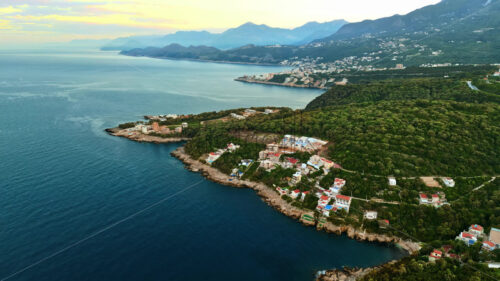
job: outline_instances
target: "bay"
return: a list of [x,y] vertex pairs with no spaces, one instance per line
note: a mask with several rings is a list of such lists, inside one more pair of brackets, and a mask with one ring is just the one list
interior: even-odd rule
[[[144,114],[193,113],[241,107],[273,105],[300,108],[322,92],[317,90],[296,89],[244,84],[232,80],[239,75],[280,71],[284,68],[124,57],[114,53],[94,51],[75,52],[25,51],[0,51],[0,279],[38,262],[42,262],[13,276],[10,280],[311,280],[317,270],[342,266],[371,266],[402,257],[405,253],[398,249],[378,244],[358,242],[345,237],[318,232],[282,215],[266,205],[252,190],[231,188],[205,180],[198,174],[185,170],[182,164],[169,154],[181,144],[160,145],[136,143],[107,135],[103,130],[121,122],[139,120]],[[43,258],[194,184],[198,184],[159,205],[74,246],[47,260]]]

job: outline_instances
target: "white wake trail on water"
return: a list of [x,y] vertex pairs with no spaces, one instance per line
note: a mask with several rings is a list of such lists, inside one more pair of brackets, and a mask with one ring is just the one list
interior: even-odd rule
[[73,248],[109,230],[150,210],[154,208],[172,198],[183,193],[192,188],[198,185],[204,181],[204,179],[201,180],[178,191],[152,204],[147,207],[136,212],[101,229],[75,242],[45,257],[1,279],[0,281],[8,280],[38,265],[52,258]]

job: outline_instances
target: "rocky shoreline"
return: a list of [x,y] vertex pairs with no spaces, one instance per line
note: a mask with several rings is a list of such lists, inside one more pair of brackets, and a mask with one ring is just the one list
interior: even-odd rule
[[273,82],[264,81],[260,81],[251,79],[248,79],[240,77],[233,80],[240,82],[254,84],[260,84],[277,86],[288,87],[296,88],[315,89],[328,89],[325,87],[320,87],[304,85],[289,84]]
[[158,143],[156,144],[163,143],[174,143],[178,142],[187,141],[191,138],[178,137],[168,138],[166,138],[155,136],[140,134],[135,134],[129,135],[127,131],[126,130],[122,130],[118,128],[111,128],[109,129],[105,129],[106,132],[111,135],[114,136],[126,138],[133,141],[140,142],[145,142]]
[[[281,198],[273,189],[262,183],[255,182],[233,178],[212,167],[193,158],[185,152],[184,146],[182,146],[171,152],[171,155],[182,161],[187,169],[191,171],[200,173],[209,180],[225,185],[241,188],[252,188],[267,204],[283,214],[294,219],[298,220],[305,225],[315,227],[320,230],[339,235],[346,234],[349,238],[364,241],[391,244],[395,244],[405,250],[410,254],[416,253],[420,248],[419,244],[411,241],[404,240],[398,237],[379,234],[369,233],[354,228],[350,226],[341,226],[335,225],[330,222],[325,222],[320,226],[310,220],[305,220],[301,217],[306,214],[312,217],[314,216],[313,211],[307,211],[293,206],[289,203]],[[330,270],[326,270],[317,276],[317,280],[332,281],[344,281],[355,280],[365,275],[378,267],[370,267],[368,268],[346,268]],[[110,135],[122,137],[135,141],[142,142],[165,143],[171,143],[189,140],[186,138],[163,138],[152,136],[143,136],[139,138],[134,138],[119,132],[122,130],[115,128],[106,130]]]
[[[381,268],[383,266],[373,266],[375,267],[361,268],[355,268],[345,267],[341,269],[328,270],[323,272],[317,278],[318,281],[354,281],[358,279],[363,277],[369,273],[373,271]],[[391,261],[386,264],[392,264],[398,261]]]
[[[270,206],[287,216],[300,221],[305,225],[314,226],[319,230],[323,230],[329,233],[334,233],[340,235],[345,233],[349,238],[361,241],[395,244],[405,250],[410,254],[416,253],[420,248],[419,244],[411,241],[404,240],[398,237],[369,233],[354,228],[350,226],[337,226],[328,221],[320,227],[313,222],[302,219],[302,215],[307,214],[314,217],[313,211],[306,211],[293,206],[284,200],[272,189],[264,184],[245,180],[235,179],[206,164],[192,158],[185,152],[184,147],[180,147],[171,153],[171,155],[182,161],[189,170],[194,172],[198,172],[208,179],[221,184],[242,188],[250,188],[256,191],[259,196]],[[355,280],[378,268],[379,267],[370,267],[368,268],[346,268],[330,270],[325,271],[317,276],[317,280],[332,281],[341,281]]]

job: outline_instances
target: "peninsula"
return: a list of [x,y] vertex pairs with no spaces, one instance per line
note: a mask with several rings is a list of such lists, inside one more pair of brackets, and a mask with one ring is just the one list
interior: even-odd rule
[[185,145],[171,153],[191,170],[202,173],[209,179],[226,185],[251,188],[271,206],[284,214],[321,230],[347,235],[354,239],[397,244],[409,252],[411,256],[374,268],[363,270],[345,268],[320,272],[317,278],[321,280],[341,280],[347,276],[363,280],[376,280],[384,274],[391,274],[398,280],[428,276],[438,268],[446,268],[457,278],[499,274],[493,269],[487,268],[500,260],[499,246],[500,220],[495,211],[500,201],[500,151],[496,140],[500,134],[499,79],[487,73],[465,75],[478,87],[477,91],[470,89],[463,78],[420,78],[380,81],[354,85],[334,87],[314,100],[303,111],[284,108],[244,108],[199,114],[147,116],[147,120],[123,124],[107,132],[136,141],[161,142],[186,141]]

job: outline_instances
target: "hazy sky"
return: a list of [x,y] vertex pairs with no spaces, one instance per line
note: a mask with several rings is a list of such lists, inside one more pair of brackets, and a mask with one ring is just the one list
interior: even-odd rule
[[138,34],[163,34],[181,30],[199,30],[203,29],[219,32],[231,27],[235,27],[249,21],[260,24],[265,24],[275,27],[295,27],[310,21],[322,22],[337,19],[344,19],[351,22],[378,18],[395,14],[404,14],[421,7],[439,2],[438,0],[277,0],[0,0],[0,44],[39,42],[68,41],[73,39],[106,38]]

